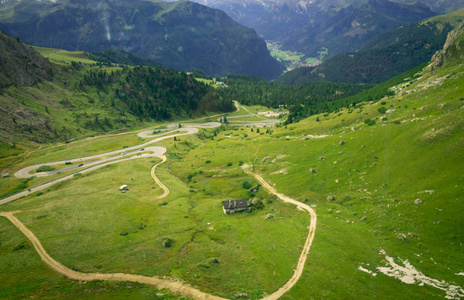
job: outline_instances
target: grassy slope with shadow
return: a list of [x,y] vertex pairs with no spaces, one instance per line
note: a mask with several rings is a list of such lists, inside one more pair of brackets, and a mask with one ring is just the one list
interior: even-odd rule
[[[328,114],[313,116],[298,123],[272,129],[270,134],[247,127],[204,130],[201,136],[180,137],[180,141],[166,140],[161,143],[169,148],[167,168],[160,168],[159,178],[170,188],[172,194],[164,206],[155,201],[149,171],[153,162],[143,159],[130,164],[117,164],[63,184],[39,197],[26,198],[2,206],[2,210],[25,210],[17,216],[35,232],[54,258],[81,271],[117,271],[175,276],[199,286],[202,290],[229,297],[245,291],[253,300],[280,287],[289,277],[305,238],[308,216],[291,206],[282,204],[262,190],[251,196],[242,186],[244,180],[257,183],[239,168],[240,161],[249,163],[280,192],[305,203],[317,205],[318,223],[316,235],[302,279],[282,299],[360,298],[365,299],[378,298],[383,299],[442,298],[446,292],[429,286],[409,285],[381,274],[374,277],[357,269],[361,265],[375,272],[377,266],[385,266],[385,257],[378,252],[383,249],[398,262],[404,258],[429,277],[463,286],[463,277],[455,274],[464,271],[462,240],[464,236],[462,214],[464,133],[463,102],[464,86],[462,77],[464,66],[458,63],[431,72],[425,71],[396,86],[394,95],[376,102],[362,102],[355,107]],[[248,214],[225,215],[222,211],[221,200],[254,197],[264,200],[265,208]],[[5,292],[17,298],[27,294],[7,284]],[[171,248],[162,248],[158,239],[168,237],[175,240]],[[19,282],[23,273],[16,273],[9,266],[4,273]],[[133,186],[125,195],[118,192],[116,187],[128,182]],[[9,225],[3,220],[0,229],[10,240]],[[6,253],[23,241],[18,237]],[[387,114],[379,112],[380,106],[392,111]],[[28,294],[40,293],[37,287],[32,287]],[[0,255],[0,263],[5,264],[10,260]],[[220,259],[219,265],[210,263],[213,257]],[[376,121],[370,126],[364,123],[367,118]],[[274,219],[263,220],[268,213],[274,214]],[[57,292],[51,291],[41,295],[53,297]],[[419,197],[423,203],[413,204]],[[323,138],[313,138],[317,135],[328,135]],[[32,255],[24,262],[32,262]],[[327,200],[330,194],[335,200]]]

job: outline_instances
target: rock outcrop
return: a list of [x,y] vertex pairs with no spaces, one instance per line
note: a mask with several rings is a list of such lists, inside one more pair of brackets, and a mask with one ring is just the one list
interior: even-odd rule
[[432,71],[442,66],[446,66],[464,60],[464,22],[459,25],[449,33],[445,44],[442,50],[436,52],[431,60],[430,69]]

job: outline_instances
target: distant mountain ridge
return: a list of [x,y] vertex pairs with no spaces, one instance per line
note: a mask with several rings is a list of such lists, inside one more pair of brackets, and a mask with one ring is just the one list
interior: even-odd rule
[[428,61],[434,53],[442,48],[450,31],[464,20],[464,8],[449,14],[437,16],[432,18],[402,26],[388,31],[376,36],[362,45],[359,51],[338,55],[326,60],[318,66],[314,67],[301,68],[285,73],[274,82],[293,85],[311,81],[327,81],[349,83],[381,83]]
[[235,20],[246,26],[252,27],[266,40],[278,41],[282,44],[284,49],[294,50],[301,52],[310,57],[317,57],[322,47],[328,48],[328,57],[339,54],[357,50],[361,44],[376,35],[389,29],[408,23],[421,20],[435,15],[430,6],[425,5],[426,0],[404,3],[399,1],[379,0],[260,0],[246,0],[242,1],[236,0],[194,0],[211,7],[223,10]]
[[141,57],[155,60],[167,67],[187,71],[199,69],[210,75],[221,76],[238,73],[248,74],[268,79],[277,77],[284,69],[270,54],[265,43],[254,31],[235,22],[223,12],[194,3],[185,1],[170,3],[154,0],[113,1],[101,0],[62,0],[52,1],[20,0],[2,3],[0,14],[0,29],[13,36],[17,36],[28,43],[45,47],[95,52],[110,48],[127,50]]
[[[464,7],[464,0],[416,0],[416,2],[419,2],[424,4],[429,7],[432,11],[440,13],[449,13],[458,9]],[[412,3],[412,1],[410,0],[392,0],[392,1],[405,4]]]

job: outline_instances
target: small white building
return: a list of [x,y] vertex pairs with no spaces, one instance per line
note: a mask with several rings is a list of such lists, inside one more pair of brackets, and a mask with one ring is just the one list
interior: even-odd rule
[[128,190],[128,185],[123,185],[121,186],[120,186],[119,190],[122,192],[124,192]]

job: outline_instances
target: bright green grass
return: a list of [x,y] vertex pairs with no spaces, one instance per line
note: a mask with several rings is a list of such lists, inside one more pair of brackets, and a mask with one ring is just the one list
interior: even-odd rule
[[216,82],[215,80],[200,78],[194,78],[198,81],[202,82],[206,84],[211,85],[216,87],[215,82]]
[[[27,166],[42,163],[53,162],[76,158],[84,157],[121,149],[140,144],[145,140],[140,138],[133,133],[130,134],[97,138],[91,138],[67,144],[62,144],[28,152],[20,156],[15,158],[16,162],[8,169],[12,176],[0,181],[0,186],[3,192],[2,194],[11,190],[26,179],[14,178],[13,174],[17,171]],[[63,173],[45,177],[38,177],[29,182],[29,188],[48,182],[61,177],[66,174]],[[12,163],[7,160],[5,164]],[[27,160],[23,159],[27,156]]]
[[438,22],[448,22],[454,25],[458,25],[464,18],[464,9],[462,8],[448,14],[435,16],[425,20],[423,23]]
[[124,298],[138,299],[155,297],[158,292],[166,295],[164,299],[178,299],[166,291],[159,291],[150,286],[132,283],[120,282],[106,282],[102,281],[82,282],[67,279],[53,271],[43,263],[33,247],[19,230],[5,218],[1,216],[0,221],[0,238],[1,242],[0,247],[0,276],[3,280],[0,281],[0,298],[5,299],[31,298],[52,299],[80,299],[89,297],[90,294],[93,299]]
[[230,122],[248,121],[252,122],[253,121],[261,121],[265,120],[270,119],[262,115],[248,115],[250,116],[246,116],[238,118],[232,118],[227,120]]
[[324,48],[326,47],[322,48],[319,52],[318,50],[319,58],[322,61],[325,56],[327,55],[329,50],[327,49],[329,48]]
[[[281,50],[280,48],[281,46],[277,43],[272,42],[274,43],[268,43],[267,45],[271,55],[276,58],[280,61],[287,61],[293,64],[300,62],[301,62],[304,55],[303,53],[293,51],[285,50]],[[306,62],[312,62],[312,60],[308,61],[308,59],[305,59]]]
[[[278,289],[290,277],[307,233],[308,215],[282,203],[262,189],[253,196],[264,201],[265,208],[251,213],[224,215],[220,201],[251,197],[242,186],[244,179],[256,185],[255,180],[240,169],[240,162],[249,164],[279,191],[297,200],[316,206],[318,217],[316,234],[302,278],[283,299],[443,299],[445,292],[428,286],[408,285],[382,274],[374,277],[357,269],[360,265],[374,271],[377,266],[385,266],[384,256],[378,254],[382,248],[399,263],[398,257],[407,260],[427,276],[463,287],[464,277],[455,274],[464,271],[462,206],[464,173],[464,131],[462,66],[454,66],[405,83],[396,96],[376,103],[367,103],[326,115],[314,116],[295,124],[273,129],[272,135],[230,126],[209,139],[188,136],[163,141],[159,144],[168,147],[168,162],[157,168],[157,174],[173,193],[164,200],[155,200],[162,190],[153,183],[148,171],[158,160],[142,159],[110,166],[52,188],[39,197],[29,197],[1,206],[2,210],[22,209],[18,216],[39,238],[53,257],[69,267],[88,272],[125,272],[149,275],[164,275],[181,278],[197,286],[202,290],[230,298],[241,292],[249,293],[251,299],[257,299]],[[19,291],[7,283],[1,290],[16,298],[30,295],[57,296],[63,294],[48,290],[39,292],[36,279],[30,279],[28,292]],[[9,222],[0,220],[1,239],[11,239]],[[24,269],[8,274],[8,278],[22,286]],[[165,249],[160,246],[159,237],[174,238],[173,248]],[[0,265],[15,260],[8,255],[10,246],[0,258]],[[116,190],[123,183],[132,187],[125,195]],[[380,114],[377,109],[382,106],[396,110],[390,114]],[[25,256],[21,262],[33,266],[32,257]],[[44,282],[50,282],[55,274],[44,274]],[[366,118],[375,120],[373,127],[363,123]],[[222,261],[219,265],[210,263],[212,256]],[[63,279],[57,286],[65,287],[70,283]],[[274,219],[263,220],[268,213],[274,214]],[[424,202],[418,205],[413,203],[418,197]],[[113,286],[108,290],[117,294],[118,288]],[[320,134],[329,135],[323,138],[310,138]],[[329,195],[335,196],[334,202],[326,200]],[[69,146],[77,149],[80,141]],[[98,144],[88,144],[85,148],[90,149]],[[310,168],[316,169],[317,174],[309,173]]]
[[69,64],[72,62],[80,62],[86,64],[95,64],[96,62],[87,58],[83,51],[68,51],[60,49],[56,49],[48,48],[33,46],[33,48],[43,56],[49,59],[51,63],[62,64]]
[[[17,215],[38,237],[54,258],[73,269],[89,272],[124,272],[137,274],[179,277],[199,286],[204,290],[233,297],[233,292],[243,291],[258,296],[264,291],[270,292],[282,285],[291,274],[291,265],[296,263],[304,239],[286,233],[300,230],[307,226],[308,216],[289,205],[282,205],[277,202],[263,211],[226,217],[220,201],[230,199],[226,194],[219,197],[203,194],[197,199],[185,184],[174,177],[162,166],[158,167],[160,179],[171,189],[171,196],[164,200],[155,200],[162,190],[154,185],[148,171],[154,163],[149,159],[140,159],[127,164],[118,164],[103,168],[95,173],[60,184],[40,197],[28,197],[3,206],[4,210],[22,210],[26,212]],[[171,249],[162,248],[159,238],[169,237],[175,241]],[[271,222],[264,222],[264,215],[274,209],[279,211]],[[254,272],[232,268],[235,264],[249,265]],[[263,275],[259,290],[255,288],[255,277],[257,273]],[[122,195],[117,188],[123,184],[129,184],[130,190]],[[212,257],[216,257],[222,261],[217,265],[209,263]],[[230,291],[232,282],[236,290]],[[293,244],[293,251],[287,248]],[[301,237],[306,236],[303,229]],[[235,276],[241,271],[241,276]],[[235,278],[235,282],[228,279]]]
[[303,55],[303,54],[298,55],[292,54],[291,53],[293,52],[287,51],[277,51],[275,50],[271,52],[271,55],[280,59],[280,60],[293,61],[299,61]]
[[269,111],[270,109],[266,107],[262,106],[246,106],[240,105],[240,110],[226,115],[237,116],[242,116],[252,115],[256,113],[265,112]]
[[[381,274],[375,277],[357,270],[358,266],[368,263],[373,267],[383,265],[383,257],[377,253],[384,248],[388,255],[408,259],[417,268],[432,278],[463,285],[463,279],[455,274],[463,270],[462,223],[463,160],[464,140],[462,106],[462,87],[459,69],[455,69],[453,76],[437,73],[431,79],[442,78],[444,83],[436,87],[421,87],[429,76],[409,86],[395,98],[385,100],[387,107],[397,109],[394,113],[387,115],[388,121],[381,121],[377,108],[383,104],[366,105],[363,109],[346,110],[320,118],[323,122],[315,122],[316,116],[298,124],[275,130],[272,136],[253,133],[250,129],[227,131],[217,136],[215,145],[203,144],[199,150],[190,150],[189,155],[196,155],[198,160],[190,172],[201,169],[203,174],[192,177],[197,181],[193,186],[199,189],[211,187],[210,180],[219,176],[234,175],[227,168],[227,162],[232,162],[235,167],[239,160],[250,162],[284,193],[302,201],[316,204],[319,217],[318,230],[308,266],[303,279],[284,299],[323,298],[360,297],[360,290],[369,298],[427,298],[444,297],[444,292],[427,286],[407,285]],[[306,134],[331,134],[324,139],[309,139]],[[368,127],[363,121],[367,118],[377,119],[377,124]],[[226,193],[234,192],[224,181],[221,188]],[[327,202],[327,195],[335,195],[335,202]],[[424,201],[422,205],[412,204],[418,197]],[[410,95],[403,92],[416,88],[416,93]],[[309,168],[316,168],[317,174],[309,174]],[[407,235],[405,242],[397,237],[401,234]],[[425,190],[434,190],[432,194],[424,193]],[[262,163],[263,157],[268,157],[267,163]],[[338,146],[341,140],[347,142],[342,146]],[[278,173],[284,169],[288,174]],[[393,124],[396,119],[401,124]]]
[[317,59],[313,57],[309,58],[307,58],[305,59],[306,63],[312,63]]

